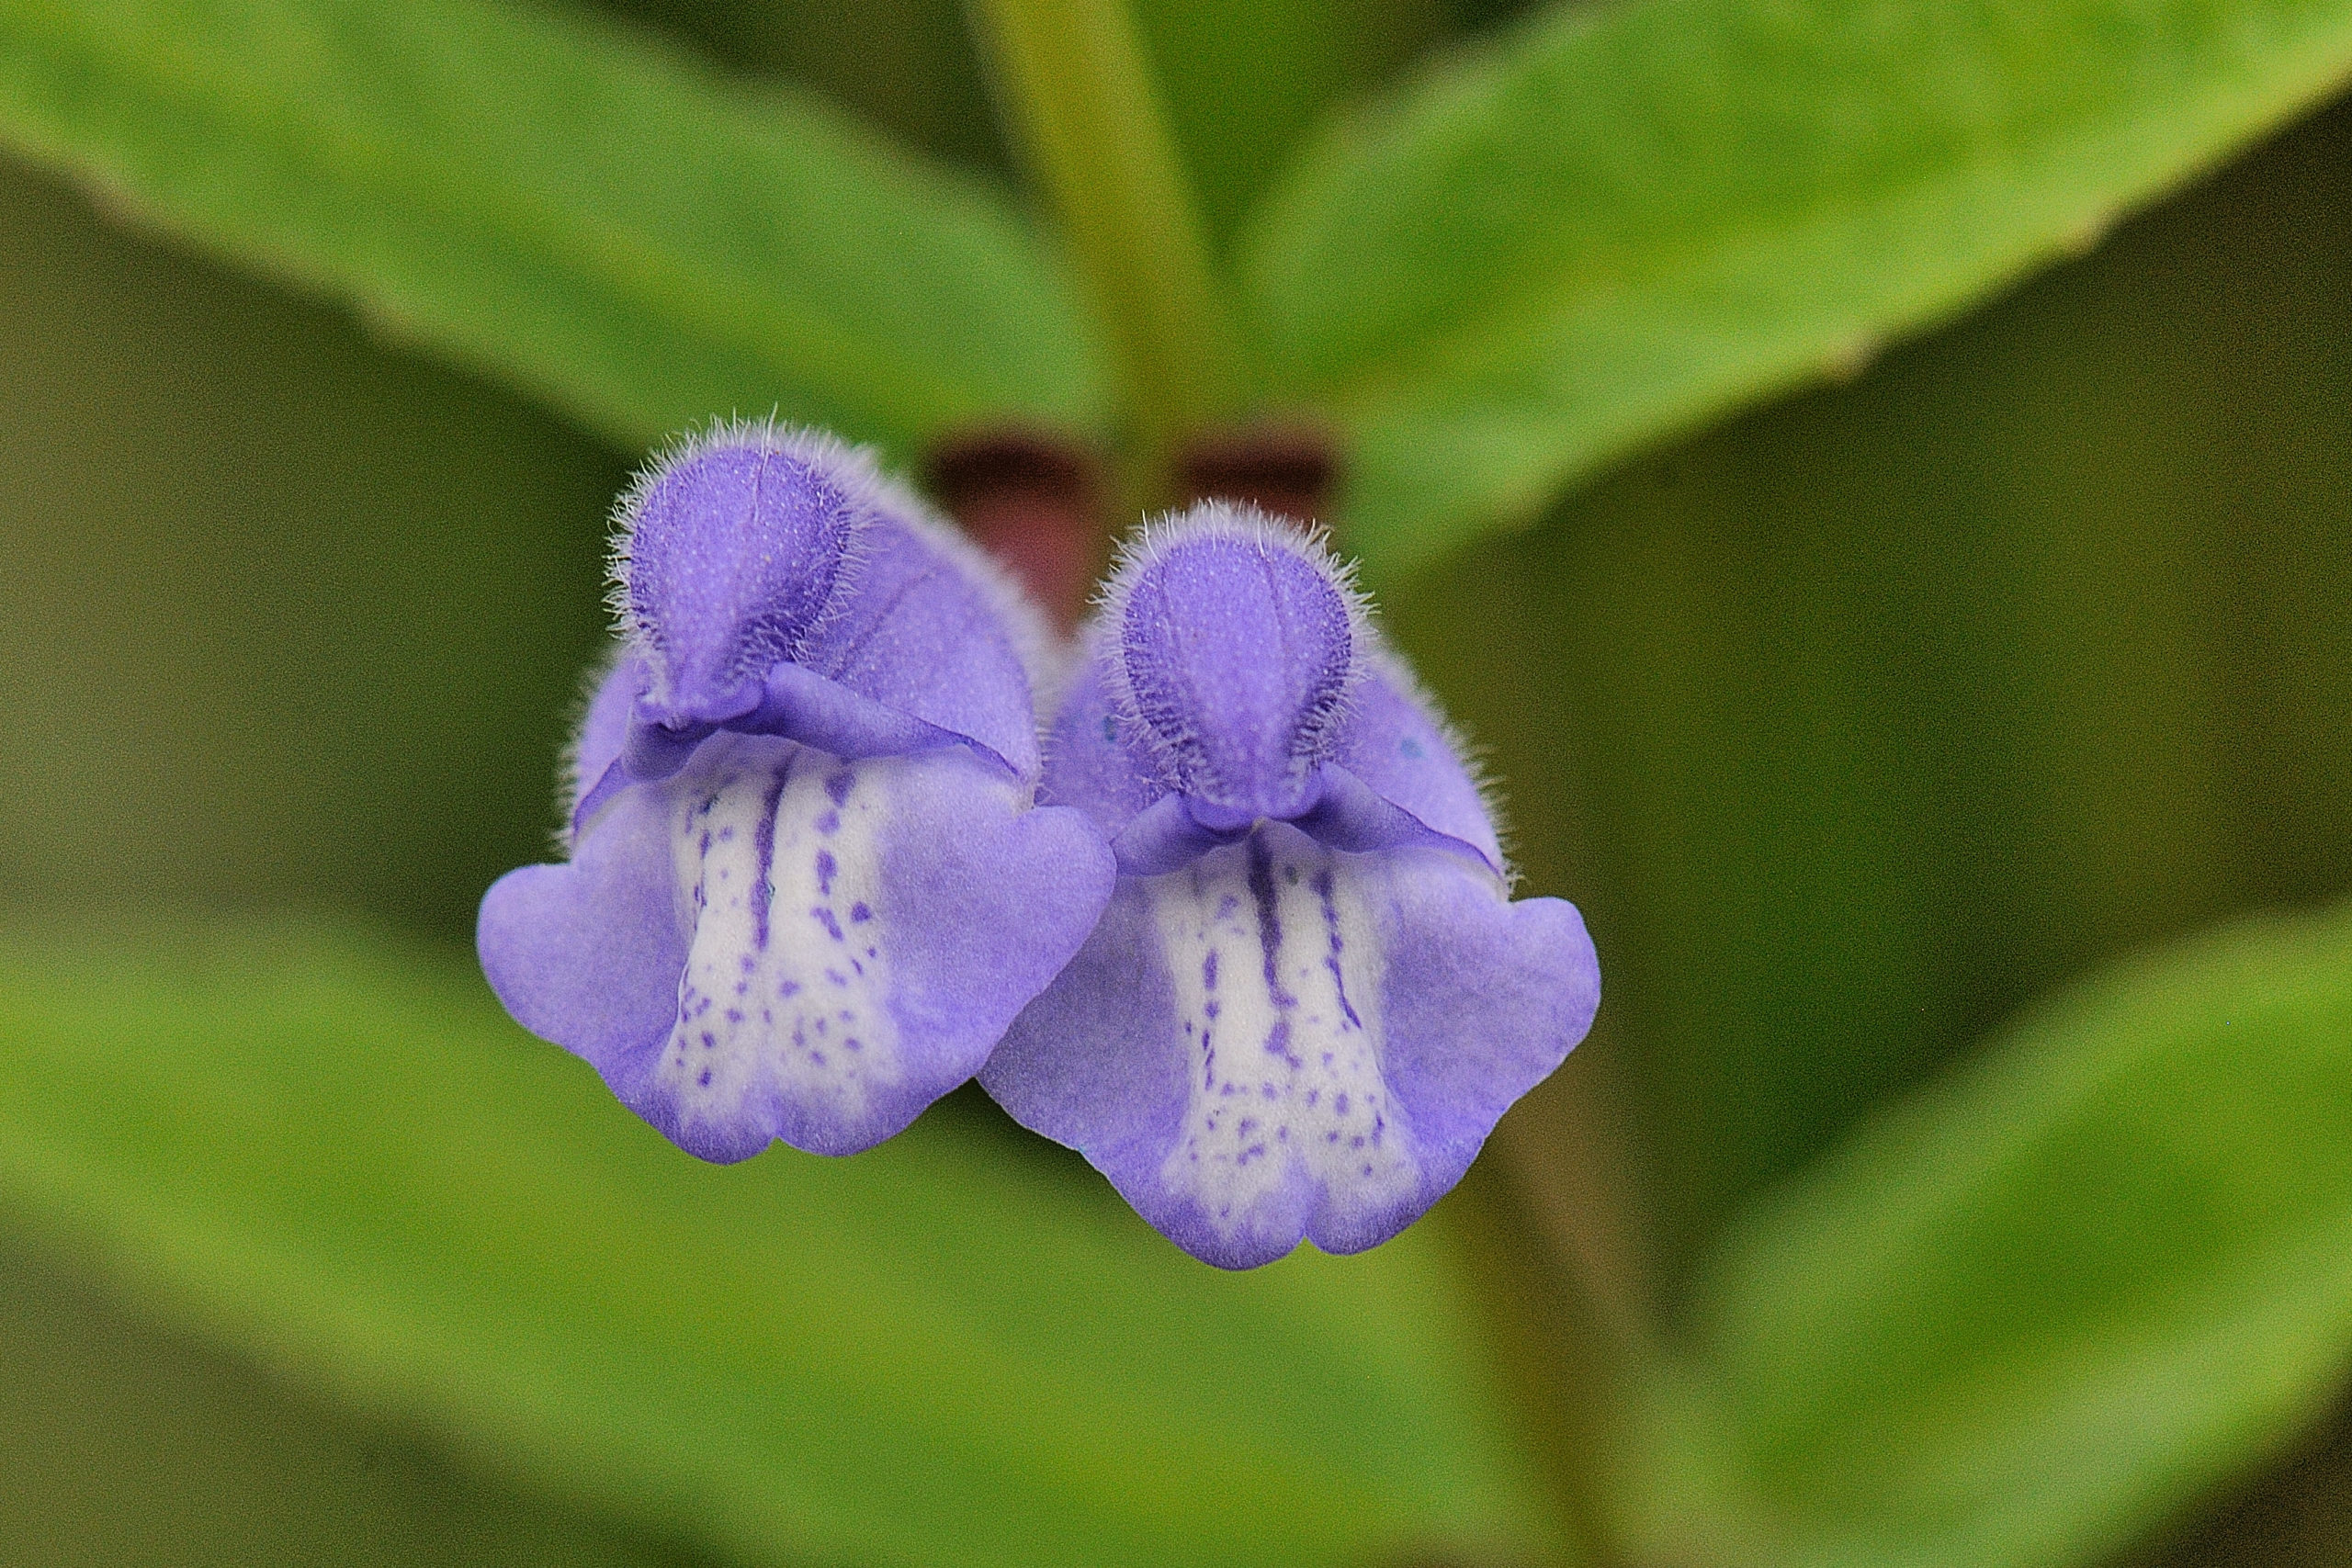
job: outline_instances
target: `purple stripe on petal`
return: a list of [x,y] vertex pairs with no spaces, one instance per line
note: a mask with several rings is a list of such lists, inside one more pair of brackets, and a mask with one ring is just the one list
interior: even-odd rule
[[[792,758],[788,752],[777,761],[753,831],[755,874],[751,898],[754,921],[753,952],[762,953],[768,947],[774,893],[772,878],[777,814],[782,795],[789,778]],[[703,853],[707,862],[710,840],[704,839]],[[726,841],[731,842],[733,830],[729,829]]]

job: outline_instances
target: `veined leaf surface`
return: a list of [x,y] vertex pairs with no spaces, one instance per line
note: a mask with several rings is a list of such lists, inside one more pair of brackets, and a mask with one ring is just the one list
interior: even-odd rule
[[638,39],[492,0],[0,0],[0,145],[79,175],[116,203],[224,252],[343,296],[397,332],[513,382],[633,446],[721,415],[780,413],[899,449],[956,423],[1010,416],[1083,428],[1102,413],[1093,345],[1048,254],[992,194],[916,164],[802,97],[732,88]]

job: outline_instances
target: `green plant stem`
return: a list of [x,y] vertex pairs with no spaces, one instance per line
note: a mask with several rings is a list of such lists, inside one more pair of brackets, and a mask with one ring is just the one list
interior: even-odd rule
[[1148,488],[1162,491],[1167,455],[1188,434],[1234,413],[1242,398],[1244,377],[1233,321],[1214,274],[1195,198],[1182,165],[1131,18],[1118,0],[969,0],[974,27],[995,77],[1001,105],[1047,200],[1059,219],[1074,261],[1108,333]]
[[1556,1521],[1578,1568],[1631,1568],[1633,1559],[1620,1537],[1622,1468],[1632,1460],[1634,1404],[1652,1374],[1658,1351],[1645,1314],[1634,1310],[1573,1247],[1564,1246],[1543,1212],[1544,1201],[1507,1163],[1489,1157],[1477,1164],[1440,1213],[1464,1251],[1483,1304],[1502,1394],[1520,1415],[1522,1436],[1554,1501]]

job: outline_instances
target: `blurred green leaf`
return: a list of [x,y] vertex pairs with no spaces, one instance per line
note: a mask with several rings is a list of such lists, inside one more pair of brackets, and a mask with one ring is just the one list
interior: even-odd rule
[[0,1562],[17,1568],[722,1568],[717,1561],[673,1540],[554,1506],[539,1489],[502,1487],[393,1423],[354,1416],[236,1354],[152,1321],[152,1315],[0,1224]]
[[1134,0],[1135,18],[1147,44],[1173,130],[1184,150],[1208,227],[1220,246],[1229,238],[1251,205],[1319,115],[1364,96],[1384,77],[1445,29],[1446,19],[1437,0]]
[[1291,395],[1334,407],[1351,442],[1351,541],[1380,572],[1399,571],[1484,529],[1530,516],[1569,479],[1633,447],[1804,378],[1849,371],[1887,338],[1942,317],[2039,263],[2089,244],[2125,207],[2171,186],[2324,94],[2352,72],[2352,0],[1633,0],[1552,13],[1500,46],[1438,72],[1396,106],[1319,143],[1261,217],[1248,248],[1247,277],[1270,362],[1292,378]]
[[1727,1541],[1693,1541],[1690,1497],[1668,1489],[1650,1525],[1714,1557],[1747,1562],[2000,1566],[2081,1562],[2124,1545],[2158,1518],[2280,1444],[2332,1398],[2352,1348],[2352,911],[2254,923],[2125,967],[2041,1010],[1967,1070],[1856,1138],[1821,1170],[1736,1232],[1698,1314],[1724,1388],[1721,1461],[1747,1483]]
[[1000,136],[960,0],[866,0],[846,6],[834,0],[585,0],[598,11],[621,16],[673,37],[731,71],[784,78],[806,86],[860,120],[944,161],[1009,176],[1013,164]]
[[633,445],[726,412],[782,413],[901,448],[956,422],[1013,415],[1073,425],[1095,421],[1102,398],[1091,344],[1047,255],[989,193],[915,164],[798,97],[730,90],[625,34],[482,0],[101,0],[72,6],[0,0],[0,141],[88,179],[109,198],[234,254],[345,296],[394,329],[504,377]]
[[1591,922],[1611,987],[1597,1050],[1637,1120],[1663,1293],[1679,1300],[1692,1260],[1735,1207],[1824,1152],[1859,1113],[1970,1049],[2033,998],[2123,955],[2258,910],[2352,893],[2352,99],[2344,101],[1955,327],[1898,347],[1859,379],[1781,400],[1581,486],[1540,529],[1487,536],[1382,597],[1393,632],[1503,780],[1531,890],[1573,896]]
[[1442,1237],[1427,1229],[1355,1260],[1306,1256],[1239,1278],[1193,1264],[1099,1192],[932,1120],[873,1154],[837,1163],[782,1151],[726,1169],[681,1156],[612,1100],[587,1068],[507,1024],[468,965],[345,938],[284,932],[198,940],[0,941],[0,1190],[10,1206],[101,1249],[116,1274],[342,1395],[421,1421],[493,1463],[595,1508],[750,1558],[940,1564],[1363,1562],[1412,1548],[1525,1551],[1541,1508],[1499,1438]]

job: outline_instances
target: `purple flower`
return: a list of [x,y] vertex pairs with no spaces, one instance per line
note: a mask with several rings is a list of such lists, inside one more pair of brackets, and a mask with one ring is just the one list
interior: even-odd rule
[[1114,857],[1080,812],[1031,807],[1039,765],[1031,690],[1042,637],[1019,597],[968,545],[873,471],[864,455],[820,437],[734,425],[691,443],[650,470],[620,504],[616,601],[626,645],[588,705],[578,744],[569,863],[510,872],[484,897],[478,942],[489,982],[519,1022],[590,1061],[621,1100],[688,1152],[717,1161],[746,1158],[776,1139],[816,1153],[850,1154],[887,1138],[978,1069],[1010,1021],[1079,949],[1113,888]]
[[1084,810],[1114,845],[1121,874],[1103,920],[1067,969],[1016,1021],[979,1077],[1023,1124],[1080,1150],[1154,1226],[1196,1257],[1226,1268],[1250,1268],[1286,1255],[1304,1237],[1340,1254],[1377,1245],[1413,1221],[1459,1179],[1502,1111],[1556,1066],[1590,1025],[1600,985],[1593,950],[1575,908],[1549,897],[1512,903],[1491,814],[1450,736],[1399,660],[1378,643],[1346,574],[1312,539],[1253,512],[1209,503],[1168,523],[1127,553],[1086,637],[1087,659],[1052,728],[1043,798]]

